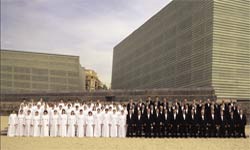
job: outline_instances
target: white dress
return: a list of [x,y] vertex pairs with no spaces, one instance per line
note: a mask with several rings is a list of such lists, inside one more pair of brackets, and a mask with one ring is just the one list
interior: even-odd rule
[[126,137],[126,117],[125,113],[122,115],[123,114],[119,115],[118,123],[119,127],[118,132],[118,137]]
[[67,137],[74,137],[75,135],[75,131],[76,117],[75,115],[71,115],[68,117],[67,124],[69,125],[68,128]]
[[87,116],[86,121],[86,136],[89,137],[93,137],[93,131],[94,133],[93,129],[94,121],[94,117],[92,116]]
[[26,115],[25,118],[25,130],[24,135],[27,136],[31,136],[32,134],[32,130],[31,126],[32,120],[32,115],[30,114],[31,115]]
[[58,134],[58,121],[59,117],[56,113],[56,115],[52,114],[50,120],[50,136],[52,137],[56,137]]
[[43,115],[41,118],[41,135],[40,136],[44,137],[49,136],[49,115]]
[[19,136],[23,136],[24,135],[24,131],[25,127],[24,129],[25,121],[25,116],[22,114],[23,115],[19,114],[17,120],[17,128],[16,135]]
[[39,127],[40,123],[40,119],[41,119],[39,115],[37,116],[33,116],[32,121],[32,126],[33,124],[32,131],[33,129],[32,133],[33,137],[41,136],[40,135],[40,125]]
[[118,122],[118,118],[117,114],[112,114],[111,116],[111,120],[110,124],[111,124],[110,132],[110,136],[113,137],[117,137],[117,133],[118,127],[117,128]]
[[101,113],[96,113],[95,117],[94,118],[95,127],[94,130],[94,137],[100,137],[101,135],[101,131],[102,117]]
[[59,128],[59,136],[64,137],[66,136],[67,130],[67,115],[65,114],[61,114],[60,116],[59,123],[60,127]]
[[83,137],[85,134],[85,117],[82,113],[82,115],[80,114],[78,115],[77,116],[76,122],[77,126],[77,137]]
[[15,114],[10,114],[8,122],[9,127],[8,125],[8,131],[7,135],[11,137],[15,136],[16,132],[16,127],[17,119],[17,115]]
[[102,124],[103,122],[102,131],[102,137],[109,137],[110,127],[109,128],[110,120],[110,115],[107,113],[103,114]]

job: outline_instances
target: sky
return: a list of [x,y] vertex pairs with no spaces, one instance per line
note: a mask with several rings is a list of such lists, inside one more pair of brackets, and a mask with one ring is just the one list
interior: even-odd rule
[[110,87],[111,81],[113,48],[127,36],[139,27],[147,20],[169,3],[172,0],[1,0],[1,49],[7,49],[59,54],[72,55],[80,56],[80,62],[83,67],[95,70],[102,81]]

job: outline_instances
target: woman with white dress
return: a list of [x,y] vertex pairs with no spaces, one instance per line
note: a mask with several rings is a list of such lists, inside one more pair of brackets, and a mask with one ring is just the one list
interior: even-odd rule
[[32,127],[31,129],[32,117],[31,110],[28,110],[26,115],[25,116],[25,131],[24,135],[27,136],[31,136],[31,135],[32,131],[31,133],[32,129],[31,131]]
[[23,114],[23,110],[20,110],[20,113],[18,114],[17,121],[17,133],[16,131],[17,136],[24,136],[25,122],[25,115]]
[[58,136],[58,128],[59,124],[58,121],[59,117],[57,111],[58,110],[54,110],[53,114],[49,115],[51,116],[50,119],[50,135],[51,137],[55,137]]
[[126,137],[126,115],[124,111],[125,110],[121,110],[121,114],[119,115],[118,124],[119,127],[118,132],[118,137],[122,137],[122,138]]
[[110,130],[110,136],[113,137],[117,137],[118,123],[118,117],[116,113],[116,111],[114,108],[113,113],[111,116],[110,125],[111,125]]
[[68,118],[67,122],[68,128],[67,137],[75,137],[75,131],[76,121],[76,117],[74,111],[71,111],[71,113],[69,117]]
[[8,131],[7,136],[11,137],[15,136],[16,132],[17,118],[16,112],[14,110],[10,115],[8,121]]
[[32,131],[32,135],[33,137],[37,137],[40,136],[40,119],[41,119],[38,111],[36,111],[34,117],[33,115],[31,123]]
[[45,137],[49,136],[49,117],[48,112],[49,111],[45,110],[41,118],[41,137]]
[[84,132],[85,130],[85,117],[83,113],[83,111],[84,110],[80,109],[79,114],[78,113],[76,121],[77,127],[77,137],[82,137],[86,134]]
[[101,115],[100,110],[98,107],[97,112],[94,117],[95,123],[94,121],[95,125],[94,132],[94,137],[100,137],[101,135],[101,131],[102,117],[102,113]]
[[89,137],[93,137],[94,135],[94,118],[91,111],[90,110],[86,119],[86,136]]
[[64,137],[66,136],[67,132],[67,115],[65,109],[63,109],[62,112],[61,116],[60,114],[59,123],[59,136]]
[[103,114],[102,123],[102,137],[109,137],[110,131],[110,114],[108,113],[108,109],[105,109],[105,113]]

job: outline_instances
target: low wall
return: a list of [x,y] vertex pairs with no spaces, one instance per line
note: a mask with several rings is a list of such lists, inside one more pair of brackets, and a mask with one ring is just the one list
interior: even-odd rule
[[[99,99],[102,101],[127,102],[129,98],[133,98],[136,100],[139,98],[143,98],[144,101],[148,96],[154,97],[159,96],[160,98],[167,97],[170,101],[176,98],[180,100],[186,98],[189,100],[198,99],[202,99],[204,100],[208,98],[213,99],[217,99],[216,95],[214,94],[214,90],[211,88],[171,88],[167,89],[158,89],[136,90],[102,90],[91,92],[87,92],[70,93],[66,92],[54,93],[3,93],[1,95],[0,111],[1,115],[8,115],[13,110],[18,110],[20,104],[25,97],[27,100],[32,99],[37,100],[42,97],[46,101],[59,101],[61,98],[65,100],[71,100],[80,99],[80,101],[89,100],[95,100]],[[250,100],[237,100],[237,103],[240,104],[248,118],[250,118]],[[250,120],[248,120],[249,125]]]

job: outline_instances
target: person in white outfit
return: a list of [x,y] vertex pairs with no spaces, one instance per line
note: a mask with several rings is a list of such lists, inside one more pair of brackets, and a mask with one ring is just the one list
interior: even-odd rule
[[13,111],[10,115],[8,121],[8,129],[7,136],[11,137],[15,136],[16,132],[17,120],[17,116],[15,111]]
[[69,117],[68,118],[67,122],[68,128],[67,137],[75,137],[75,131],[76,121],[76,117],[74,111],[71,111],[71,113]]
[[53,114],[50,116],[50,136],[53,137],[59,136],[58,135],[58,130],[59,122],[58,124],[59,120],[59,117],[57,111],[58,110],[54,110]]
[[20,110],[20,113],[18,114],[17,123],[17,133],[16,131],[17,136],[24,136],[25,122],[25,115],[23,114],[23,110]]
[[101,115],[100,110],[98,107],[97,112],[94,117],[95,123],[94,133],[94,137],[100,137],[101,135],[101,131],[102,117],[102,113]]
[[63,108],[62,113],[60,116],[59,121],[59,136],[64,137],[66,136],[67,130],[67,115],[65,110]]
[[106,107],[105,112],[103,115],[102,124],[102,137],[109,137],[110,135],[110,116],[108,112],[108,110]]
[[32,127],[31,129],[32,117],[31,110],[28,110],[27,113],[27,115],[25,115],[25,130],[24,135],[27,136],[31,136],[32,130],[31,131]]
[[79,115],[77,115],[76,123],[77,125],[77,137],[82,137],[86,134],[84,132],[85,130],[85,117],[83,113],[83,110],[81,109],[80,108]]
[[126,137],[126,115],[124,111],[125,110],[121,110],[121,114],[119,115],[118,124],[119,127],[118,132],[118,137],[122,137],[122,138]]
[[40,119],[41,119],[38,111],[36,111],[34,117],[33,115],[31,123],[32,131],[32,136],[35,137],[40,136]]
[[86,136],[89,137],[93,137],[94,135],[94,126],[95,126],[94,122],[94,118],[91,111],[90,110],[86,119]]
[[113,113],[111,116],[110,125],[111,125],[110,132],[110,136],[113,137],[117,137],[118,123],[118,117],[116,113],[116,111],[114,108]]
[[41,137],[45,137],[49,136],[49,117],[48,112],[49,111],[45,110],[41,118]]

